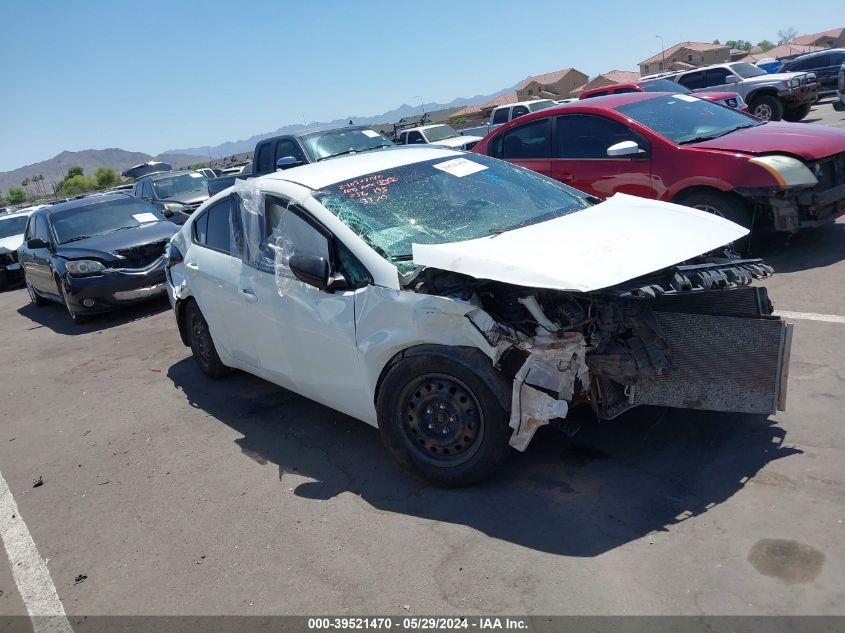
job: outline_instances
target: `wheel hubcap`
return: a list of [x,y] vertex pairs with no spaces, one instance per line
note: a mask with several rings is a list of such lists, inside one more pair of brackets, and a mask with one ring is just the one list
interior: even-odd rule
[[403,400],[403,425],[407,439],[424,458],[435,463],[454,465],[468,460],[477,449],[483,433],[483,416],[475,396],[462,382],[447,376],[433,374],[421,377],[406,388]]
[[767,121],[771,119],[772,114],[772,110],[770,106],[766,104],[761,104],[756,107],[754,113],[757,117],[761,118]]
[[692,207],[724,218],[725,216],[723,212],[717,208],[711,205],[705,204],[700,204]]
[[210,363],[211,354],[211,350],[208,338],[208,332],[204,322],[197,314],[192,318],[192,331],[195,350],[203,364],[206,366]]

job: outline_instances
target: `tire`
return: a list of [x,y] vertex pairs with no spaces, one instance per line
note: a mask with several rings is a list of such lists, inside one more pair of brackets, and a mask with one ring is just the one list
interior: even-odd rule
[[409,353],[389,369],[382,382],[376,401],[380,433],[384,444],[393,457],[404,467],[425,480],[444,487],[458,487],[476,483],[492,475],[510,454],[509,413],[503,403],[509,397],[510,389],[506,380],[493,367],[490,359],[479,351],[466,348],[431,348],[419,354]]
[[71,309],[67,295],[64,286],[58,278],[56,278],[56,282],[63,304],[67,311],[72,321],[76,324],[82,324],[90,321],[92,317],[89,315],[77,313]]
[[186,307],[185,320],[192,354],[195,361],[203,373],[209,377],[215,379],[221,378],[228,374],[231,369],[222,363],[217,352],[206,321],[195,301],[191,301]]
[[742,199],[732,194],[720,192],[702,192],[692,194],[682,199],[680,204],[718,215],[748,229],[752,229],[752,214],[748,207]]
[[48,300],[39,295],[29,281],[25,277],[25,284],[27,291],[29,295],[30,301],[34,306],[40,308],[48,304]]
[[809,114],[812,104],[808,103],[794,109],[790,109],[785,111],[782,119],[789,122],[797,122],[803,119]]
[[749,105],[749,109],[751,114],[765,121],[778,121],[782,119],[784,114],[784,107],[781,101],[776,97],[769,95],[761,95],[753,99]]

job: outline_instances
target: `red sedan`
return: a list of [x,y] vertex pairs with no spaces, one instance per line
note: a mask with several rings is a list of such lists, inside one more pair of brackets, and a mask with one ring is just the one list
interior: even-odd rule
[[832,221],[845,213],[845,130],[815,125],[791,123],[764,123],[753,117],[686,94],[636,92],[589,99],[528,114],[494,130],[474,147],[473,151],[502,159],[533,170],[603,199],[620,192],[682,204],[716,213],[747,227],[763,223],[773,224],[776,230],[791,231]]
[[689,94],[745,112],[749,109],[739,94],[735,92],[699,92],[695,93],[681,85],[666,79],[652,79],[647,81],[627,82],[585,90],[579,95],[579,99],[586,99],[609,95],[636,92],[663,92]]

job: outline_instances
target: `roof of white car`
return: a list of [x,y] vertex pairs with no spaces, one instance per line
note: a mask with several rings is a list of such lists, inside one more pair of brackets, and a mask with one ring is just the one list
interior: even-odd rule
[[37,207],[33,207],[24,209],[17,210],[9,213],[0,214],[0,220],[4,220],[9,219],[14,217],[25,216],[29,216],[41,207],[41,206]]
[[555,103],[555,100],[546,98],[542,98],[540,99],[534,99],[509,103],[498,106],[494,108],[491,112],[500,109],[511,108],[515,106],[523,105],[527,106],[527,105],[539,102],[550,102]]
[[277,180],[293,182],[315,190],[340,182],[346,181],[357,177],[416,163],[443,158],[447,159],[462,155],[462,152],[435,146],[428,145],[390,148],[335,158],[277,172],[259,178],[264,182]]

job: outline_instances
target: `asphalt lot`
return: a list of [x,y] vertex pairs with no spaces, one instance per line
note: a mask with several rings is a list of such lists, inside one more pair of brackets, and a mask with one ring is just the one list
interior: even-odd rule
[[[0,293],[0,356],[3,360],[0,436],[0,468],[72,623],[84,615],[113,614],[845,614],[845,393],[845,323],[796,319],[787,412],[768,418],[707,413],[643,411],[600,426],[586,427],[572,439],[547,428],[493,480],[469,489],[445,491],[412,480],[387,456],[374,429],[244,373],[216,382],[202,377],[180,340],[166,302],[152,303],[76,327],[59,306],[32,307],[23,289]],[[845,218],[838,223],[792,239],[787,247],[778,239],[757,250],[779,271],[767,286],[778,310],[845,316]],[[0,615],[27,614],[4,552],[0,549]],[[845,115],[823,104],[808,119],[845,126]]]

